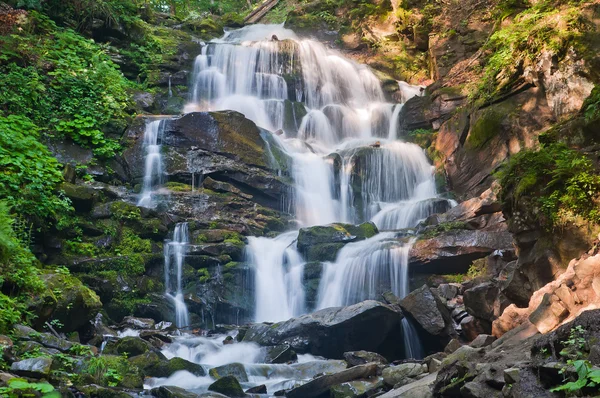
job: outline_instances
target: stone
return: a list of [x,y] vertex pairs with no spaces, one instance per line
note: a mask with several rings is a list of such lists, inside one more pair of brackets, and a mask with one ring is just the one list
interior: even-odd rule
[[458,295],[459,291],[459,287],[453,284],[442,284],[437,287],[437,290],[440,296],[448,300],[450,300],[454,298]]
[[348,364],[349,367],[360,365],[368,363],[377,363],[381,365],[387,365],[388,361],[381,355],[376,353],[364,351],[352,351],[350,352],[345,352],[343,355],[344,359]]
[[[272,325],[266,324],[254,324],[249,328],[244,337],[243,342],[255,342],[264,346],[274,346],[282,344],[289,344],[297,353],[308,353],[329,358],[342,358],[345,352],[359,350],[383,353],[395,358],[400,356],[402,352],[402,342],[396,338],[401,334],[401,323],[402,315],[395,309],[385,304],[372,300],[368,300],[346,307],[334,307],[321,310]],[[352,329],[352,333],[347,332]]]
[[563,304],[556,300],[553,300],[553,296],[548,293],[545,293],[539,305],[535,311],[533,311],[529,317],[529,321],[534,324],[540,333],[546,333],[552,330],[556,327],[568,316],[569,312],[567,308]]
[[494,336],[485,334],[479,334],[469,345],[474,348],[480,348],[488,346],[492,344],[496,339]]
[[[82,392],[87,397],[117,398],[130,398],[131,396],[125,392],[114,389],[112,388],[104,387],[94,384],[78,387],[78,390]],[[178,395],[160,395],[160,398],[193,398],[197,395],[192,396]],[[152,396],[159,398],[159,394]]]
[[223,365],[209,370],[209,375],[214,378],[218,379],[229,376],[234,376],[238,381],[245,382],[249,381],[244,365],[240,363],[231,363],[229,364]]
[[437,376],[437,372],[429,374],[425,377],[412,382],[398,388],[395,388],[384,394],[379,396],[381,398],[434,398],[431,390],[431,386],[435,381]]
[[286,363],[294,361],[298,359],[296,352],[292,349],[290,345],[283,345],[272,347],[267,347],[266,350],[267,351],[265,359],[265,363],[277,364]]
[[399,383],[406,384],[411,381],[407,380],[408,379],[416,377],[422,374],[427,372],[427,366],[420,363],[412,363],[408,362],[410,363],[405,363],[394,366],[390,366],[384,369],[382,373],[383,379],[385,383],[390,386],[397,386]]
[[454,352],[461,347],[462,347],[463,344],[457,339],[451,339],[444,349],[444,352],[448,354],[450,354]]
[[52,358],[44,357],[33,358],[27,359],[13,363],[10,368],[11,372],[21,376],[37,378],[42,378],[47,377],[50,373],[53,361]]
[[246,395],[237,379],[233,376],[226,376],[220,378],[213,383],[208,387],[208,390],[223,394],[229,397],[245,397]]
[[600,346],[599,344],[595,344],[590,348],[590,352],[588,356],[588,360],[595,366],[600,366]]
[[247,394],[267,394],[267,387],[263,384],[251,388],[247,390],[246,391]]
[[46,347],[57,350],[62,351],[68,351],[72,346],[73,348],[74,343],[64,339],[55,336],[55,335],[48,333],[40,333],[35,336],[35,340],[37,341]]
[[198,394],[191,392],[179,387],[171,386],[159,386],[161,387],[153,388],[150,392],[153,397],[160,398],[196,398],[200,397]]
[[356,398],[368,396],[371,396],[384,389],[384,383],[377,377],[373,376],[366,379],[356,380],[347,382],[332,386],[330,390],[330,398]]
[[520,380],[520,369],[518,368],[507,368],[509,369],[504,369],[503,373],[504,377],[504,380],[506,384],[514,384],[519,382]]
[[64,193],[66,197],[70,199],[76,211],[81,212],[89,212],[92,208],[98,196],[98,193],[96,189],[90,186],[86,185],[81,185],[65,182],[59,187]]
[[336,223],[323,226],[316,226],[300,229],[297,242],[298,249],[305,257],[307,261],[334,261],[338,251],[347,243],[366,239],[371,237],[378,233],[377,227],[371,222],[367,222],[359,225]]
[[486,320],[491,322],[495,319],[497,315],[500,315],[504,308],[497,308],[501,305],[498,303],[499,289],[491,282],[485,282],[464,291],[463,296],[463,301],[466,309],[469,314],[478,318]]
[[126,353],[129,356],[135,356],[140,355],[150,350],[149,344],[144,340],[139,337],[130,336],[119,339],[116,345],[116,352],[122,355]]
[[[95,317],[102,307],[102,303],[96,293],[84,285],[79,279],[72,275],[55,273],[47,273],[41,276],[46,286],[45,292],[39,294],[34,300],[30,309],[38,315],[34,322],[34,326],[40,328],[48,321],[52,319],[59,321],[63,326],[57,328],[59,331],[67,333],[75,331],[87,325],[89,321]],[[47,301],[44,295],[52,295],[55,300],[49,308],[47,305]]]
[[332,386],[346,382],[375,375],[378,368],[377,364],[372,363],[370,364],[359,365],[333,374],[329,374],[314,378],[314,379],[298,387],[292,389],[286,393],[286,398],[310,398],[317,397],[329,390]]
[[7,361],[7,362],[13,358],[13,346],[14,346],[13,342],[8,336],[0,335],[0,359]]
[[474,260],[488,256],[497,250],[507,250],[513,247],[513,237],[507,230],[499,231],[471,230],[465,223],[462,227],[440,232],[433,237],[417,240],[410,250],[409,255],[410,268],[422,273],[448,274],[455,273],[466,273]]
[[441,367],[442,361],[439,360],[435,358],[432,358],[430,362],[429,361],[428,369],[430,373],[437,372]]
[[149,329],[154,329],[155,325],[155,321],[150,318],[139,318],[131,316],[126,316],[122,321],[120,325],[121,328],[129,328],[138,330]]
[[460,388],[461,397],[470,398],[499,398],[503,395],[500,392],[484,384],[474,381],[464,383],[466,384]]
[[433,293],[427,285],[423,285],[422,287],[413,291],[400,301],[400,306],[404,312],[410,314],[413,319],[426,331],[432,335],[447,335],[451,334],[451,318],[447,308],[441,302]]

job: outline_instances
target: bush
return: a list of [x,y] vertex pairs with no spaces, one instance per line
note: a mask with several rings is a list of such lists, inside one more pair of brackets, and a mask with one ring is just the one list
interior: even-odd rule
[[504,167],[497,173],[502,187],[501,199],[511,205],[518,200],[526,197],[533,202],[533,213],[537,212],[540,224],[549,228],[554,228],[575,221],[577,217],[593,223],[600,223],[600,176],[592,161],[584,155],[561,144],[552,144],[544,147],[537,151],[524,151],[514,155]]

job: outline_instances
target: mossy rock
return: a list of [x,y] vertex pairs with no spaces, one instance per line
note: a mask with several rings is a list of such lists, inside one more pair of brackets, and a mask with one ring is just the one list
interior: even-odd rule
[[80,212],[86,212],[91,210],[94,204],[98,198],[98,192],[93,188],[89,186],[85,185],[80,185],[64,182],[58,189],[63,191],[66,197],[70,199],[75,209]]
[[331,262],[335,261],[338,253],[345,245],[347,243],[326,243],[314,245],[304,249],[303,253],[307,261],[312,262],[316,261],[319,262],[324,262],[326,261]]
[[202,366],[191,362],[179,357],[175,357],[167,361],[163,360],[156,362],[154,358],[152,364],[144,367],[143,371],[147,376],[158,377],[168,377],[178,371],[185,370],[197,376],[205,376],[206,372]]
[[501,112],[493,107],[489,107],[482,112],[477,119],[473,121],[466,141],[469,147],[475,149],[483,147],[488,141],[499,134],[502,128],[502,121],[507,115]]
[[[131,395],[117,389],[106,387],[102,387],[98,385],[92,384],[83,386],[79,387],[78,386],[78,390],[85,394],[85,396],[95,398],[131,398]],[[68,394],[63,396],[69,396]]]
[[208,390],[223,394],[229,397],[245,397],[246,395],[243,390],[238,380],[233,376],[226,376],[221,378],[220,378],[208,387]]
[[302,228],[299,233],[298,240],[298,247],[302,250],[314,245],[329,243],[346,243],[370,238],[378,233],[376,226],[370,222],[357,225],[336,223],[323,226],[317,226],[306,228]]
[[237,381],[247,382],[249,380],[244,365],[240,363],[232,363],[229,364],[210,369],[209,371],[209,375],[214,378],[217,379],[228,376],[234,376]]
[[117,353],[122,355],[126,354],[130,356],[135,356],[143,354],[150,350],[150,345],[144,340],[138,337],[131,336],[125,337],[119,340],[116,346]]
[[185,22],[182,26],[183,29],[197,34],[204,40],[208,40],[217,37],[222,36],[224,33],[223,27],[216,19],[212,18],[205,18],[200,20],[196,19]]
[[[58,320],[63,326],[57,328],[63,332],[71,332],[79,329],[87,324],[98,312],[102,308],[102,304],[99,298],[94,291],[83,285],[81,281],[74,276],[66,274],[50,273],[41,276],[47,286],[45,292],[38,296],[38,304],[41,298],[45,297],[41,302],[41,312],[36,314],[38,315],[35,324],[39,326],[50,319]],[[51,301],[52,296],[56,299],[56,304],[50,312],[48,305]],[[39,316],[40,313],[46,315],[46,318]],[[30,309],[38,308],[35,306]]]

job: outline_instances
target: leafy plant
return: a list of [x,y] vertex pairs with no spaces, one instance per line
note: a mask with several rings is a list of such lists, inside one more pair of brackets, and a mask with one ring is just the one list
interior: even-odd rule
[[1,396],[10,398],[28,396],[36,396],[36,394],[31,392],[39,392],[43,398],[60,398],[61,394],[57,391],[56,391],[52,385],[46,382],[31,383],[24,379],[20,378],[13,378],[7,381],[7,387],[0,387],[0,394]]

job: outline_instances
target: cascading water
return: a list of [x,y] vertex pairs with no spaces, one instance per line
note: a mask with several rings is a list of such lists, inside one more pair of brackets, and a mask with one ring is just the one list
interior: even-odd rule
[[[191,100],[185,110],[237,110],[261,127],[273,132],[281,130],[282,134],[273,138],[292,159],[291,176],[294,181],[295,216],[301,226],[323,225],[328,223],[373,221],[382,231],[392,231],[415,226],[419,221],[448,204],[437,199],[432,167],[418,145],[397,141],[401,105],[386,102],[380,83],[368,67],[356,63],[312,40],[300,39],[293,32],[278,25],[254,25],[226,33],[224,37],[204,46],[195,63]],[[408,289],[407,260],[410,243],[400,243],[394,232],[384,232],[362,242],[349,243],[339,252],[335,263],[325,264],[318,299],[318,307],[349,305],[365,299],[377,299],[383,291],[390,290],[402,298]],[[303,260],[296,248],[297,230],[272,238],[248,238],[247,259],[255,268],[257,321],[281,321],[306,311],[302,282]],[[423,90],[399,84],[403,96],[421,95]],[[406,338],[410,339],[410,326],[405,324]],[[295,117],[301,109],[304,115],[300,122]],[[422,355],[408,347],[408,355]]]
[[173,240],[165,243],[164,250],[164,264],[166,296],[173,301],[175,308],[175,323],[178,328],[184,328],[189,326],[189,315],[187,307],[184,300],[182,284],[184,259],[189,242],[188,229],[188,223],[183,222],[176,225],[173,234]]
[[143,146],[145,153],[145,170],[140,198],[138,202],[138,206],[150,207],[154,205],[153,198],[153,192],[161,185],[163,174],[161,151],[161,140],[165,125],[165,120],[154,120],[146,123],[143,141]]

